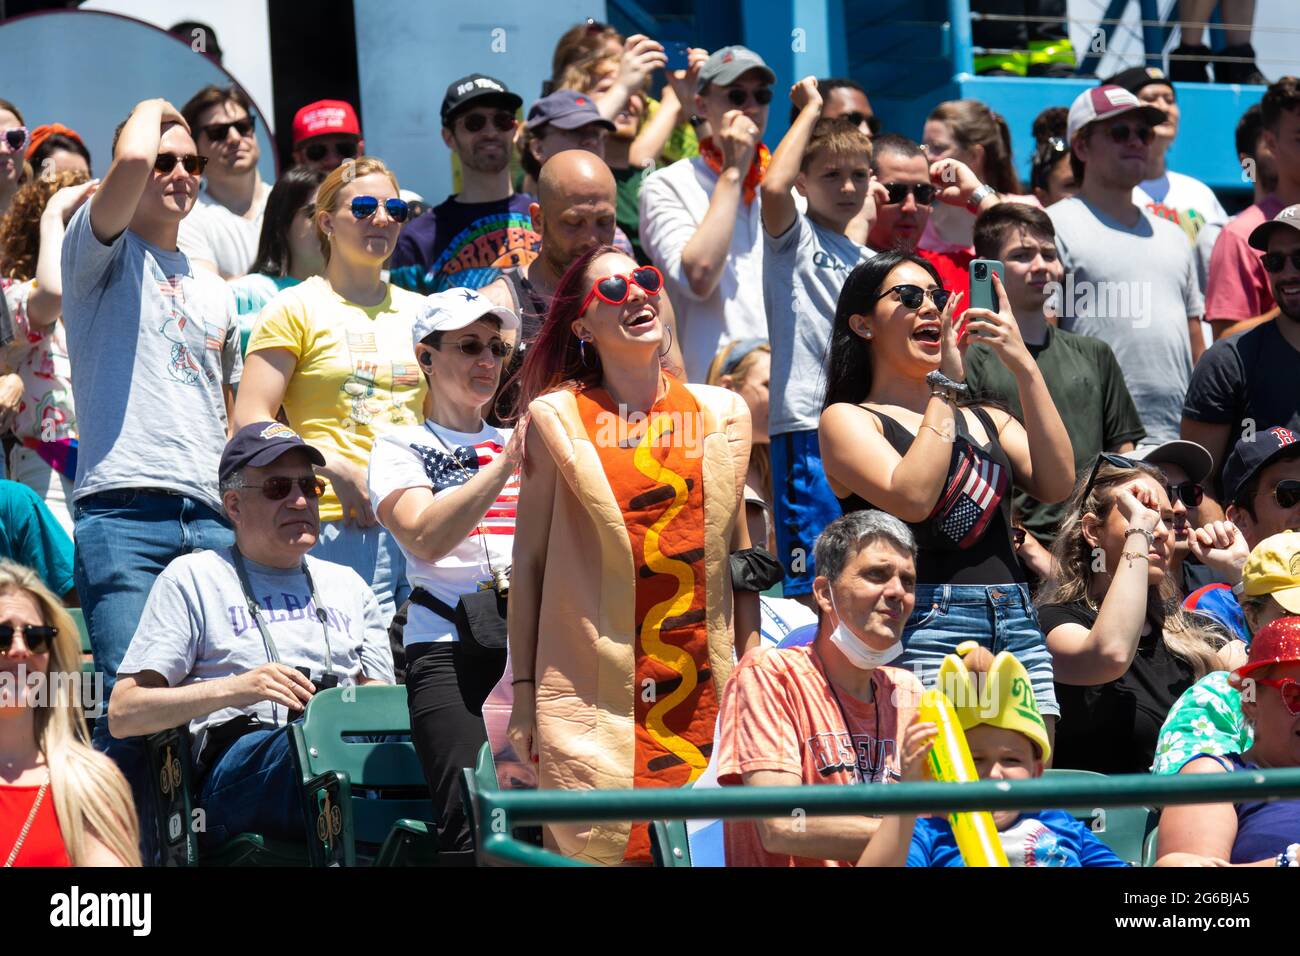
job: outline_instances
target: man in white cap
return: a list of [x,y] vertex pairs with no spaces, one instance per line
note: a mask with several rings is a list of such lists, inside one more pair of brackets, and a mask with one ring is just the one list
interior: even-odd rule
[[700,69],[695,108],[714,134],[700,142],[700,156],[681,160],[647,177],[640,195],[640,238],[645,254],[662,268],[678,317],[687,376],[692,381],[701,382],[722,342],[767,335],[762,286],[762,252],[759,187],[770,156],[762,140],[776,76],[757,54],[742,46],[728,46],[713,53]]
[[1193,365],[1205,345],[1200,326],[1204,305],[1198,285],[1193,251],[1179,227],[1134,204],[1133,189],[1145,178],[1155,126],[1164,121],[1164,113],[1118,86],[1104,85],[1082,92],[1070,108],[1068,123],[1072,170],[1081,187],[1078,194],[1049,207],[1066,276],[1056,302],[1061,328],[1101,339],[1112,346],[1151,444],[1178,438],[1181,407]]

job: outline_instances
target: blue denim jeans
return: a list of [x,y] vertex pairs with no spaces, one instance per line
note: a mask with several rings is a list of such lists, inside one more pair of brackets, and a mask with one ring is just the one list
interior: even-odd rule
[[198,802],[205,812],[205,830],[200,836],[201,846],[215,847],[242,833],[251,832],[275,839],[301,842],[306,837],[301,794],[292,755],[289,734],[285,728],[252,731],[236,740],[217,761],[201,785]]
[[144,738],[113,739],[107,729],[107,707],[119,666],[132,639],[157,575],[175,558],[193,551],[229,547],[235,538],[224,517],[206,505],[188,497],[153,493],[136,488],[99,493],[75,502],[75,542],[74,580],[87,624],[96,670],[103,673],[104,707],[93,727],[94,746],[114,759],[132,787],[141,824],[142,843],[146,864],[153,859],[156,844]]
[[826,479],[822,464],[817,431],[809,430],[771,436],[772,509],[779,560],[784,570],[782,594],[786,597],[811,594],[815,571],[813,553],[815,541],[827,524],[841,516],[842,509]]
[[315,557],[352,568],[370,585],[378,601],[383,624],[388,627],[396,611],[409,597],[410,586],[406,578],[406,561],[395,538],[380,525],[362,529],[355,525],[345,526],[342,521],[322,522],[318,541],[310,553]]
[[1051,658],[1026,584],[976,585],[933,585],[917,584],[914,610],[905,627],[902,639],[904,653],[893,662],[894,666],[912,669],[927,688],[935,685],[943,656],[954,653],[957,645],[973,639],[995,654],[1005,650],[1011,652],[1024,666],[1029,675],[1039,710],[1044,715],[1060,716],[1060,708],[1055,695]]

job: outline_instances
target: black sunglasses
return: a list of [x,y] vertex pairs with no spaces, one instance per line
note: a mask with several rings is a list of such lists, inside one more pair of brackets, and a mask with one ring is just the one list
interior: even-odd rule
[[[518,122],[517,118],[511,114],[504,112],[498,112],[491,117],[491,121],[496,130],[500,132],[506,132],[515,128]],[[489,121],[488,117],[482,113],[472,113],[464,118],[463,123],[465,130],[471,133],[477,133],[484,129]]]
[[915,310],[921,307],[925,297],[929,296],[938,310],[943,311],[952,293],[948,290],[941,288],[926,290],[918,286],[910,284],[901,284],[884,291],[877,298],[877,302],[892,293],[897,293],[900,301],[906,308]]
[[840,114],[837,118],[848,120],[852,125],[860,127],[865,122],[872,136],[878,135],[881,126],[881,122],[877,116],[873,114],[866,114],[859,111],[852,111]]
[[252,114],[244,118],[232,122],[209,124],[201,127],[203,133],[213,142],[219,142],[227,139],[230,128],[234,128],[241,137],[250,135],[256,127],[256,118]]
[[1027,533],[1025,528],[1018,526],[1013,526],[1012,531],[1013,545],[1017,548],[1021,547],[1025,542]]
[[[494,339],[487,343],[473,338],[466,338],[455,344],[462,353],[470,357],[479,357],[485,350],[489,350],[496,359],[503,359],[513,352],[512,347],[499,339]],[[441,342],[434,346],[440,350],[442,345],[449,343]]]
[[773,91],[768,87],[760,87],[751,91],[741,88],[728,88],[726,94],[728,101],[737,108],[744,108],[751,95],[756,103],[761,106],[769,104],[773,97]]
[[1114,143],[1121,145],[1128,142],[1131,136],[1136,136],[1143,145],[1151,143],[1154,137],[1154,131],[1150,126],[1142,125],[1131,126],[1125,123],[1119,123],[1110,127],[1107,134]]
[[[377,198],[372,196],[359,196],[352,199],[350,209],[355,219],[364,220],[374,215],[380,206]],[[388,198],[383,204],[388,217],[395,222],[403,223],[408,219],[409,207],[407,203],[399,198]]]
[[1290,509],[1300,503],[1300,480],[1294,479],[1282,479],[1269,494],[1281,508]]
[[7,653],[11,647],[16,634],[20,633],[29,650],[33,653],[45,653],[49,648],[51,641],[58,633],[58,629],[52,626],[40,625],[15,627],[9,624],[0,624],[0,651]]
[[263,481],[261,485],[251,485],[243,484],[233,487],[251,490],[260,490],[265,498],[272,501],[279,501],[285,499],[296,485],[308,499],[318,499],[324,494],[327,484],[324,479],[316,476],[302,476],[295,478],[284,476],[273,476]]
[[1189,508],[1198,506],[1202,503],[1204,496],[1203,486],[1198,483],[1190,481],[1167,485],[1167,489],[1171,499],[1178,498]]
[[5,141],[12,152],[17,152],[23,148],[27,141],[28,135],[28,130],[24,125],[6,130],[4,134]]
[[358,144],[353,141],[339,141],[330,143],[313,143],[303,147],[303,153],[310,161],[318,162],[325,158],[331,152],[343,159],[355,158],[358,151]]
[[1138,462],[1133,459],[1117,454],[1103,452],[1098,455],[1082,494],[1080,501],[1085,503],[1095,485],[1100,466],[1105,462],[1115,467],[1129,469],[1138,467]]
[[178,162],[182,165],[186,173],[191,176],[200,176],[208,163],[208,157],[193,154],[182,156],[170,153],[159,153],[156,158],[154,166],[157,171],[165,175],[170,174],[175,168]]
[[914,196],[917,204],[928,206],[932,204],[937,189],[933,185],[926,183],[885,183],[884,187],[888,194],[886,205],[902,204],[910,194]]
[[1295,270],[1300,270],[1300,250],[1296,250],[1288,254],[1277,252],[1266,253],[1260,258],[1261,263],[1267,272],[1274,274],[1280,273],[1288,259]]

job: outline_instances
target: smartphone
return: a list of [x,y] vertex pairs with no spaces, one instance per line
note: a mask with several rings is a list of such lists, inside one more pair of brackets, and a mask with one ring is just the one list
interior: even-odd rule
[[689,43],[681,41],[669,41],[664,43],[664,47],[667,58],[665,69],[670,71],[685,70],[689,68]]
[[1003,275],[1003,265],[999,260],[975,259],[969,265],[969,277],[970,291],[968,301],[964,304],[968,308],[981,308],[996,312],[998,308],[998,298],[992,282],[992,275],[996,274],[1000,280]]

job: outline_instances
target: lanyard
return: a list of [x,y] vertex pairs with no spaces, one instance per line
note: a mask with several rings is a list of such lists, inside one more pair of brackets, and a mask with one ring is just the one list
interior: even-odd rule
[[[817,658],[829,689],[841,716],[852,748],[853,733],[846,712],[827,669],[818,652],[814,649],[813,653]],[[879,689],[875,687],[873,671],[872,684],[872,699],[875,710],[875,731],[878,739],[882,733],[879,703]],[[859,783],[867,783],[858,762],[856,748],[853,748],[855,781]],[[886,780],[889,774],[885,772]]]
[[[249,581],[243,556],[236,543],[232,547],[232,556],[237,575],[247,603],[248,610],[262,637],[269,661],[273,663],[281,663],[276,646],[268,628],[261,617],[260,608]],[[327,615],[319,601],[312,577],[304,559],[301,564],[301,570],[307,582],[311,604],[315,609],[317,618],[321,625],[326,651],[325,671],[332,674],[332,652],[328,636]],[[276,720],[275,711],[276,703],[272,701],[272,719]]]
[[[482,523],[481,516],[477,525],[484,556],[484,562],[487,568],[492,589],[503,595],[509,590],[509,571],[499,572],[492,567],[489,550]],[[476,446],[454,446],[435,430],[427,418],[424,423],[424,427],[446,451],[449,458],[457,466],[466,484],[472,476],[457,455],[458,448],[467,448],[477,456]],[[486,589],[485,585],[480,585],[480,590]]]

